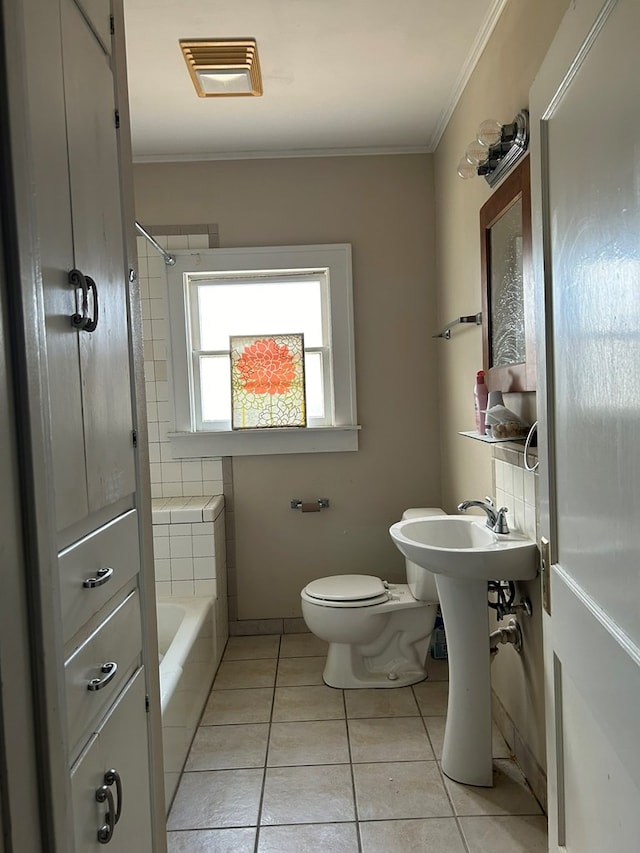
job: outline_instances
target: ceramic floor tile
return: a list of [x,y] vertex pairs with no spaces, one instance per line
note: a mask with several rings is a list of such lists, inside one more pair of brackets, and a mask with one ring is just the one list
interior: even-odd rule
[[349,750],[345,720],[328,720],[326,721],[272,723],[271,728],[267,766],[287,766],[349,763]]
[[436,759],[441,760],[443,747],[446,718],[445,716],[424,716],[424,720],[430,740]]
[[353,689],[345,690],[345,696],[348,719],[402,716],[419,716],[419,711],[410,686],[405,688],[377,689]]
[[[442,757],[442,750],[443,746],[446,717],[442,716],[437,716],[429,717],[425,716],[424,719],[435,756],[439,761]],[[511,758],[511,751],[494,722],[492,725],[492,754],[494,758]]]
[[446,715],[447,711],[448,689],[448,682],[423,682],[412,687],[422,716],[431,716]]
[[219,690],[212,690],[204,710],[201,725],[219,725],[239,723],[267,722],[270,720],[274,693],[274,688],[266,688]]
[[220,665],[213,686],[213,690],[246,688],[269,687],[274,685],[277,663],[277,659],[267,659],[265,660],[249,660],[223,661]]
[[303,633],[299,634],[284,634],[281,639],[280,658],[291,657],[318,656],[326,656],[328,648],[328,644],[310,633]]
[[428,819],[394,820],[388,821],[360,822],[359,827],[363,853],[394,853],[394,851],[407,851],[413,853],[419,851],[432,851],[432,853],[466,853],[455,818],[430,818]]
[[168,853],[253,853],[255,844],[256,829],[243,828],[245,829],[230,829],[177,831],[167,832]]
[[544,816],[489,816],[484,817],[460,817],[460,824],[469,849],[470,853],[544,853],[548,850],[547,821]]
[[457,815],[462,816],[487,815],[526,815],[541,814],[542,810],[527,785],[524,777],[514,761],[501,759],[494,761],[494,786],[490,788],[477,787],[459,784],[445,777],[445,782]]
[[223,656],[223,660],[235,660],[264,659],[277,658],[280,644],[280,635],[266,635],[262,636],[244,636],[230,637]]
[[318,720],[329,719],[342,719],[345,715],[344,708],[343,691],[323,686],[302,686],[298,687],[280,687],[275,690],[273,717],[273,722]]
[[186,771],[203,770],[215,770],[260,767],[264,767],[270,726],[266,723],[253,724],[200,726],[196,732],[185,767]]
[[256,769],[205,771],[183,773],[169,816],[168,830],[191,829],[203,829],[256,826],[264,771]]
[[358,853],[358,845],[356,823],[346,823],[336,824],[326,823],[318,824],[287,826],[265,826],[260,828],[259,835],[258,853],[322,853]]
[[276,686],[324,685],[322,675],[326,662],[326,656],[314,657],[283,658],[279,660],[276,678]]
[[267,825],[354,821],[355,816],[352,779],[349,765],[324,765],[316,767],[300,767],[270,768],[266,769],[261,821],[261,825]]
[[353,763],[365,763],[383,761],[423,760],[433,760],[434,756],[422,719],[418,717],[391,717],[393,718],[349,719],[348,728]]
[[419,850],[444,853],[547,853],[547,822],[495,724],[493,728],[494,788],[465,787],[443,777],[436,759],[441,757],[447,706],[448,661],[427,660],[428,679],[409,688],[334,690],[322,682],[327,644],[308,633],[231,637],[192,746],[168,821],[168,853],[304,853],[394,853]]
[[438,817],[448,817],[453,814],[436,761],[417,761],[362,764],[354,764],[353,769],[359,820],[381,820]]

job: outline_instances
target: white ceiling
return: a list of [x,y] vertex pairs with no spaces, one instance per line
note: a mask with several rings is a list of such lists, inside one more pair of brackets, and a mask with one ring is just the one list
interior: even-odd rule
[[[134,157],[136,162],[330,154],[427,152],[433,150],[497,19],[507,0],[125,0],[128,69]],[[178,39],[256,37],[265,89],[263,97],[197,98],[178,44]]]

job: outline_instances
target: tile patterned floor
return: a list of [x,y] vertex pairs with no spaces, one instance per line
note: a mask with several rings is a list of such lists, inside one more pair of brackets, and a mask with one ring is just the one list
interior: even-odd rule
[[327,645],[310,634],[230,638],[168,819],[169,853],[404,853],[411,850],[438,853],[542,853],[547,850],[546,820],[497,730],[494,734],[495,786],[490,789],[461,786],[442,775],[440,764],[448,688],[446,663],[430,660],[428,680],[413,687],[371,690],[335,690],[321,682]]

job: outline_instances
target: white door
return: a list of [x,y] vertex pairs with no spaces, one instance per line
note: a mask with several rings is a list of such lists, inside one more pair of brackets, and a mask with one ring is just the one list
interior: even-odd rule
[[550,593],[550,614],[544,617],[548,747],[549,849],[591,853],[613,850],[629,853],[640,850],[640,76],[637,57],[640,32],[639,0],[573,0],[531,91],[534,240],[541,352],[545,363],[540,391],[541,429],[541,534],[550,541],[550,558],[543,574]]

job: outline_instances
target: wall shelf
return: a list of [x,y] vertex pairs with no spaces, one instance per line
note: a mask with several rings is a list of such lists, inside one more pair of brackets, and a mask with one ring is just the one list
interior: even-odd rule
[[520,443],[526,441],[526,436],[518,437],[496,438],[486,435],[481,435],[474,431],[461,431],[457,434],[467,437],[486,443],[496,443],[515,442]]

